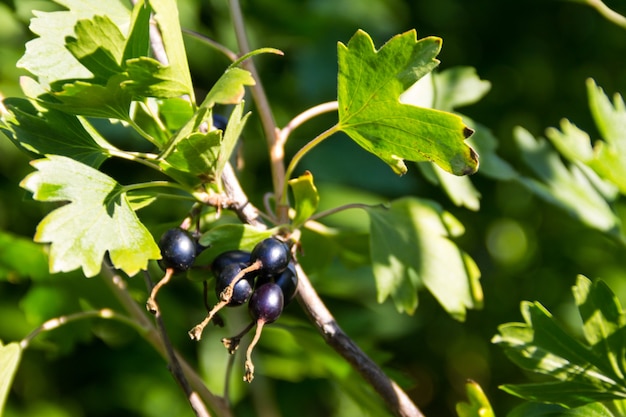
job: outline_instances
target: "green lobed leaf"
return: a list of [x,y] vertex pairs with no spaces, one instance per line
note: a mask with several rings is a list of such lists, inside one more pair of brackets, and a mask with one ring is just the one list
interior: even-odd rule
[[0,415],[3,412],[6,399],[11,388],[12,382],[21,360],[22,354],[22,349],[18,343],[10,343],[4,346],[0,341]]
[[519,181],[543,199],[562,208],[575,218],[587,225],[602,231],[617,234],[619,233],[620,222],[603,196],[580,168],[575,165],[570,166],[569,169],[565,166],[556,152],[550,148],[544,139],[536,139],[527,131],[519,127],[514,130],[515,139],[522,152],[522,156],[527,165],[532,169],[540,181],[526,177],[520,177]]
[[17,66],[25,69],[37,76],[40,82],[45,85],[59,80],[78,79],[86,79],[92,76],[91,72],[80,63],[70,52],[66,47],[66,38],[74,35],[74,28],[77,22],[82,19],[90,19],[95,15],[105,15],[120,28],[129,25],[130,11],[127,1],[120,0],[55,0],[59,4],[65,7],[69,10],[49,12],[33,12],[35,16],[31,21],[30,26],[31,31],[39,36],[26,44],[26,52],[18,62]]
[[[561,405],[568,408],[575,407],[581,407],[586,405],[604,401],[608,401],[623,397],[623,391],[617,391],[574,381],[562,381],[558,382],[539,383],[531,384],[503,385],[499,388],[510,394],[532,401]],[[583,416],[587,414],[577,414]]]
[[[583,131],[566,119],[563,119],[560,124],[560,129],[550,128],[546,129],[546,136],[551,142],[562,156],[578,166],[589,180],[605,199],[610,201],[615,200],[619,192],[619,188],[615,185],[616,181],[613,180],[613,168],[605,165],[605,161],[599,160],[591,145],[589,134]],[[603,149],[600,141],[596,146],[596,150]]]
[[433,72],[433,82],[435,90],[435,99],[433,107],[439,109],[447,111],[451,111],[460,107],[472,104],[477,102],[487,94],[491,87],[491,82],[479,78],[474,67],[458,66],[439,72]]
[[194,116],[194,106],[186,99],[174,97],[161,100],[159,104],[159,114],[169,131],[173,132],[177,131]]
[[125,61],[125,69],[127,73],[128,80],[123,82],[122,87],[136,98],[151,97],[165,98],[182,96],[188,93],[188,86],[184,84],[172,66],[167,66],[152,58],[148,57],[140,57],[131,59]]
[[114,266],[130,275],[136,274],[139,270],[146,269],[149,259],[160,259],[160,251],[153,238],[131,208],[123,188],[110,177],[88,166],[63,156],[52,155],[31,163],[38,170],[30,174],[22,181],[21,186],[32,192],[35,200],[68,203],[50,212],[39,224],[35,236],[35,242],[50,242],[50,272],[70,271],[81,267],[86,276],[90,277],[99,273],[104,255],[108,253]]
[[186,137],[180,137],[174,149],[165,159],[168,164],[180,171],[191,174],[207,182],[220,178],[222,170],[234,151],[237,141],[249,114],[242,116],[244,103],[242,102],[233,109],[227,126],[224,132],[220,130],[212,130],[205,133],[196,132],[200,129],[197,125],[198,119],[207,124],[211,119],[211,111],[202,108],[179,133],[184,134],[190,130],[195,132]]
[[206,177],[206,181],[215,178],[208,175],[212,175],[222,136],[221,131],[212,130],[206,133],[194,133],[180,143],[166,160],[171,166],[180,171],[192,174],[197,177]]
[[213,86],[202,102],[201,107],[212,107],[216,104],[236,104],[241,101],[245,93],[244,87],[255,85],[255,80],[249,72],[243,69],[236,67],[229,67]]
[[143,0],[137,0],[134,7],[131,18],[131,28],[128,35],[124,49],[122,63],[129,59],[144,56],[149,56],[150,52],[150,20],[152,12],[151,5]]
[[450,199],[456,206],[464,207],[477,212],[480,208],[480,200],[481,194],[474,186],[468,176],[454,176],[445,171],[437,165],[429,162],[421,162],[416,164],[424,176],[433,184],[441,186]]
[[48,258],[43,246],[35,243],[30,239],[8,233],[0,230],[0,280],[7,280],[14,281],[20,278],[29,278],[35,280],[42,280],[49,277],[48,266]]
[[295,215],[292,222],[294,228],[298,228],[302,225],[316,212],[319,202],[319,195],[313,181],[313,175],[308,171],[297,178],[289,180],[289,186],[291,187],[295,201]]
[[605,366],[611,369],[615,376],[622,381],[626,381],[626,317],[618,299],[604,282],[598,280],[593,283],[584,276],[579,276],[573,290],[575,301],[583,322],[583,330],[586,340],[591,347],[593,353],[607,362]]
[[53,94],[55,101],[46,100],[45,97],[40,97],[40,102],[48,108],[55,108],[70,114],[101,118],[111,118],[120,120],[129,121],[129,110],[133,97],[132,92],[126,89],[122,88],[122,83],[127,80],[126,76],[122,74],[118,74],[108,79],[105,85],[94,84],[89,82],[79,81],[64,84],[62,90]]
[[479,272],[472,260],[451,241],[452,234],[450,220],[452,216],[435,203],[430,201],[407,197],[392,202],[388,208],[373,207],[367,209],[370,219],[370,246],[374,273],[377,283],[379,303],[391,296],[399,311],[414,312],[417,306],[417,290],[425,286],[435,297],[452,317],[459,320],[464,320],[466,308],[479,308],[482,304],[482,293],[479,282]]
[[226,128],[224,132],[215,164],[213,174],[216,178],[220,178],[224,168],[230,159],[235,149],[244,127],[247,120],[250,115],[250,112],[243,114],[245,102],[241,100],[233,109],[229,118]]
[[561,406],[553,404],[529,403],[525,403],[517,407],[507,414],[507,417],[617,417],[610,410],[600,403],[594,403],[574,408],[565,408]]
[[403,104],[399,99],[402,93],[420,78],[436,67],[439,63],[435,58],[441,48],[441,39],[433,37],[417,40],[415,30],[394,37],[377,51],[368,33],[359,30],[346,45],[340,43],[338,47],[339,72],[338,79],[339,128],[365,149],[381,158],[398,174],[404,174],[407,169],[404,160],[419,161],[431,160],[446,170],[459,176],[474,173],[478,168],[478,156],[464,141],[473,132],[461,122],[461,118],[450,113]]
[[125,42],[124,36],[118,27],[109,17],[96,15],[91,19],[82,19],[77,22],[75,26],[75,37],[66,37],[66,46],[75,58],[93,74],[95,80],[106,80],[112,76],[121,73],[121,64],[124,52]]
[[471,380],[466,383],[466,392],[469,401],[457,403],[456,410],[458,417],[495,417],[495,414],[488,399],[479,384]]
[[623,312],[615,297],[605,285],[600,283],[591,284],[589,280],[581,276],[574,288],[574,293],[583,322],[583,332],[590,346],[584,345],[563,330],[547,310],[538,303],[523,302],[522,310],[526,323],[507,323],[499,327],[499,334],[494,337],[492,341],[501,345],[511,360],[524,369],[552,376],[556,381],[542,383],[502,386],[505,391],[532,401],[538,401],[554,403],[569,407],[574,407],[597,401],[620,400],[626,396],[626,381],[623,374],[624,349]]
[[594,145],[595,160],[592,166],[600,176],[610,181],[619,188],[622,194],[626,194],[626,106],[621,96],[616,94],[612,103],[599,86],[590,78],[587,82],[590,109],[596,125],[604,141],[599,141]]
[[171,80],[173,84],[180,87],[180,90],[184,90],[184,94],[188,95],[192,103],[195,103],[195,96],[182,35],[182,30],[180,26],[178,9],[176,0],[150,0],[150,4],[154,12],[154,17],[158,25],[163,41],[169,68],[166,75],[173,77]]
[[15,144],[26,151],[42,156],[48,154],[58,154],[66,156],[96,168],[102,164],[108,157],[108,153],[98,142],[103,139],[95,136],[95,132],[87,130],[80,120],[76,117],[54,109],[50,109],[40,112],[27,100],[14,98],[5,100],[4,104],[11,113],[13,117],[7,117],[4,125],[0,125],[0,127]]

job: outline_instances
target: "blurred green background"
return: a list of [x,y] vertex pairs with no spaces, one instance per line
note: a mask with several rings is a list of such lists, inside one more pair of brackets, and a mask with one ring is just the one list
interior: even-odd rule
[[[398,315],[390,302],[378,306],[371,271],[341,267],[311,275],[316,287],[346,331],[400,382],[427,416],[453,416],[455,403],[464,398],[464,383],[469,377],[482,385],[499,415],[503,415],[519,401],[498,390],[498,384],[527,381],[528,376],[512,365],[490,341],[500,323],[521,320],[518,307],[521,300],[539,300],[567,324],[574,319],[571,289],[577,273],[606,280],[622,300],[626,301],[624,251],[599,232],[587,229],[514,183],[492,181],[478,174],[471,179],[482,195],[481,209],[476,212],[454,206],[440,190],[427,183],[413,164],[404,178],[395,177],[384,164],[337,135],[304,159],[300,167],[314,172],[324,206],[331,207],[338,201],[383,201],[407,194],[436,200],[463,222],[467,231],[458,244],[475,259],[482,272],[485,306],[481,311],[470,311],[465,324],[453,321],[427,293],[420,293],[420,306],[414,316]],[[366,30],[379,46],[395,34],[415,28],[420,37],[434,35],[444,38],[440,69],[462,65],[475,67],[480,77],[493,83],[491,91],[481,102],[460,110],[493,131],[499,140],[499,155],[524,172],[512,136],[513,127],[520,124],[538,136],[565,116],[596,137],[587,106],[585,79],[591,76],[609,94],[626,91],[626,32],[602,19],[595,11],[574,2],[537,0],[514,2],[491,0],[404,1],[400,0],[242,0],[253,47],[271,46],[285,51],[285,57],[261,56],[256,61],[279,125],[312,105],[336,99],[336,42],[346,42],[358,28]],[[26,353],[8,403],[6,416],[179,416],[192,415],[162,360],[132,331],[112,323],[88,322],[75,324],[41,337]],[[308,326],[298,306],[293,304],[278,325],[265,333],[259,354],[259,375],[251,386],[241,384],[237,366],[231,390],[238,416],[359,416],[358,405],[372,400],[361,392],[361,382]],[[19,340],[45,319],[86,306],[117,305],[97,278],[87,280],[75,274],[29,276],[3,271],[0,263],[0,341]],[[186,332],[202,314],[199,285],[185,281],[173,283],[161,300],[174,344],[202,369],[218,390],[226,357],[218,340],[243,322],[204,340],[199,347],[189,341]],[[30,170],[26,157],[5,140],[0,141],[0,227],[2,231],[31,238],[36,225],[49,207],[33,202],[18,184]],[[19,96],[18,77],[24,73],[14,66],[32,35],[27,28],[33,10],[53,10],[50,1],[0,1],[0,92],[4,97]],[[180,0],[182,26],[198,31],[236,50],[226,0]],[[267,160],[258,122],[254,114],[244,135],[242,183],[254,203],[261,205],[263,194],[270,189]],[[199,97],[203,95],[229,62],[196,39],[187,38],[188,55]],[[304,125],[290,138],[290,153],[334,122],[332,114]],[[147,223],[176,222],[187,207],[157,205],[140,212]],[[146,296],[140,277],[129,282],[139,301]],[[350,216],[354,229],[365,228],[366,218]],[[606,4],[626,13],[626,3],[615,0]],[[112,171],[126,169],[124,164],[109,167]]]

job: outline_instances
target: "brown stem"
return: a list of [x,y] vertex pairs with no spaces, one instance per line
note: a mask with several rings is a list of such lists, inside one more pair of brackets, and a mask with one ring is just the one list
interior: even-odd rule
[[[165,327],[161,314],[155,299],[151,298],[156,308],[151,312],[155,315],[155,319],[158,331],[164,346],[169,363],[168,368],[173,376],[185,393],[192,409],[197,417],[211,417],[205,405],[196,392],[194,392],[182,368]],[[152,280],[148,271],[144,270],[143,272],[148,289],[152,290],[159,287],[154,286]],[[168,269],[166,276],[169,279],[173,273],[173,269]],[[159,282],[165,281],[165,277],[164,279]]]
[[[146,330],[142,336],[163,358],[168,359],[168,355],[164,341],[152,322],[147,316],[145,312],[129,293],[126,287],[126,283],[122,277],[113,270],[111,266],[106,263],[103,266],[101,275],[106,283],[122,306],[133,320],[140,326]],[[178,353],[174,351],[176,357],[182,371],[193,390],[192,394],[188,399],[194,408],[199,406],[196,404],[200,401],[208,405],[218,417],[233,417],[231,410],[226,401],[222,398],[210,392],[202,379],[188,363]]]
[[389,378],[375,362],[368,357],[340,327],[330,312],[319,297],[301,267],[297,264],[297,271],[299,280],[298,289],[298,301],[314,323],[326,342],[346,360],[350,363],[353,367],[378,393],[397,416],[406,417],[425,417],[407,395],[393,380]]
[[[281,201],[281,196],[285,179],[284,152],[283,143],[278,139],[279,131],[276,125],[266,94],[255,66],[253,60],[249,59],[242,63],[243,67],[250,72],[256,83],[251,90],[262,124],[268,145],[270,156],[274,193],[277,201]],[[245,25],[239,2],[239,0],[229,0],[230,9],[237,40],[240,50],[240,54],[243,55],[251,51],[247,36],[245,29]],[[277,215],[279,221],[284,222],[288,221],[288,214],[287,210],[279,208]]]

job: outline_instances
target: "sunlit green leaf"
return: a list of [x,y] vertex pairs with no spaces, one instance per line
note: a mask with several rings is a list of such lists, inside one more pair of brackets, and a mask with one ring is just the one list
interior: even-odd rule
[[140,0],[135,3],[131,19],[131,28],[128,34],[124,50],[122,62],[124,62],[129,59],[144,56],[149,56],[150,48],[150,21],[152,10],[149,3],[142,0]]
[[162,117],[165,124],[170,131],[176,131],[182,127],[186,123],[190,120],[194,113],[193,105],[188,100],[181,98],[169,98],[161,101],[159,107],[160,116]]
[[55,108],[71,114],[81,115],[91,117],[110,118],[128,121],[129,117],[130,104],[133,98],[132,92],[123,88],[121,84],[127,80],[126,75],[120,74],[107,79],[106,85],[93,84],[89,82],[79,81],[64,84],[61,91],[54,93],[54,98],[58,100],[58,103],[50,101],[43,101],[44,105],[49,108]]
[[174,71],[173,67],[164,65],[155,59],[148,57],[140,57],[127,60],[125,64],[128,80],[123,83],[123,88],[135,97],[139,98],[148,97],[168,98],[182,96],[188,93],[188,87],[179,76]]
[[140,270],[146,268],[149,259],[160,259],[160,251],[153,238],[131,209],[123,188],[110,177],[90,167],[63,156],[51,155],[44,159],[36,160],[31,163],[38,170],[28,175],[20,185],[32,192],[34,199],[39,201],[64,202],[68,203],[52,211],[39,223],[34,241],[51,243],[50,252],[50,272],[70,271],[80,267],[88,278],[99,273],[104,255],[108,252],[114,266],[132,276]]
[[458,66],[439,72],[433,72],[433,81],[435,92],[435,99],[433,107],[439,109],[447,111],[451,111],[460,107],[472,104],[478,101],[487,94],[491,87],[490,81],[480,79],[473,67]]
[[430,180],[433,184],[441,186],[454,204],[458,206],[462,206],[475,211],[479,210],[480,206],[480,192],[474,186],[468,176],[455,176],[445,171],[437,165],[429,162],[422,162],[417,165],[426,178]]
[[488,399],[479,384],[473,381],[468,381],[466,384],[466,391],[468,399],[468,402],[461,402],[456,404],[456,410],[458,417],[495,417],[495,414]]
[[77,117],[52,109],[40,113],[29,101],[22,99],[7,99],[4,103],[13,116],[6,119],[6,128],[0,127],[17,146],[36,155],[57,154],[67,156],[94,167],[98,167],[108,158],[108,154],[98,143],[92,134],[85,127]]
[[603,152],[602,142],[597,142],[595,150],[592,148],[589,135],[583,131],[566,119],[563,119],[560,124],[560,129],[550,128],[546,129],[546,136],[560,153],[564,157],[578,166],[596,189],[602,194],[605,199],[612,201],[617,197],[619,190],[613,180],[614,172],[613,167],[604,165],[607,162],[599,159],[596,151]]
[[18,236],[5,232],[0,231],[0,280],[14,280],[20,278],[29,278],[35,280],[41,280],[49,277],[48,266],[48,259],[43,246],[32,241],[32,239]]
[[597,86],[590,78],[587,82],[590,109],[596,125],[604,141],[597,141],[594,147],[597,162],[593,166],[602,178],[609,180],[619,188],[622,194],[626,194],[626,106],[621,96],[616,94],[612,104],[601,88]]
[[154,16],[159,28],[167,57],[168,69],[167,74],[172,77],[171,82],[181,88],[189,97],[191,102],[195,104],[195,96],[182,35],[177,4],[176,0],[150,0],[150,4],[154,12]]
[[371,223],[370,244],[373,267],[378,289],[378,298],[381,303],[389,296],[393,299],[399,311],[414,312],[417,306],[417,290],[422,287],[426,287],[452,316],[460,321],[464,319],[467,308],[481,307],[482,295],[475,268],[468,268],[469,257],[450,240],[451,233],[448,227],[445,213],[439,205],[430,201],[413,198],[403,198],[392,202],[389,208],[367,208]]
[[538,303],[523,302],[522,310],[526,323],[507,323],[499,327],[499,334],[492,339],[494,343],[502,345],[508,357],[520,367],[535,372],[549,375],[558,381],[516,385],[506,385],[502,387],[505,391],[529,400],[560,404],[569,407],[575,407],[598,401],[620,400],[626,396],[626,381],[623,374],[624,348],[624,314],[613,295],[604,284],[597,283],[592,285],[587,278],[579,277],[574,293],[583,322],[583,331],[591,346],[585,345],[564,331],[548,311]]
[[420,78],[434,69],[439,64],[435,58],[441,48],[441,39],[433,37],[417,40],[415,30],[394,37],[377,51],[368,33],[359,30],[346,45],[340,43],[338,49],[339,70],[338,81],[339,127],[361,146],[381,158],[399,175],[407,171],[404,160],[419,161],[431,160],[446,170],[457,175],[466,175],[475,172],[478,167],[478,156],[464,141],[472,133],[458,116],[445,112],[403,104],[399,100],[400,95]]
[[583,276],[579,276],[576,284],[573,288],[573,292],[577,306],[583,322],[583,330],[586,340],[595,354],[606,361],[606,366],[611,368],[615,375],[622,380],[626,380],[626,317],[618,299],[603,281],[592,282]]
[[304,174],[297,178],[289,180],[289,184],[293,192],[295,201],[295,216],[293,220],[293,224],[296,228],[305,223],[309,217],[313,215],[316,211],[319,203],[319,196],[313,180],[313,176],[308,170]]
[[66,38],[66,47],[93,75],[95,80],[106,80],[110,77],[121,72],[121,64],[123,56],[125,44],[125,40],[124,36],[118,27],[111,19],[106,16],[95,16],[91,19],[82,19],[78,21],[75,27],[75,37],[70,37]]
[[[221,172],[231,156],[249,113],[242,117],[243,101],[233,109],[230,119],[225,131],[213,130],[203,133],[196,132],[185,138],[180,138],[173,152],[165,159],[171,166],[181,171],[189,173],[206,181],[214,181],[221,176]],[[202,107],[197,116],[207,115],[200,120],[209,121],[211,112],[206,112]],[[191,123],[195,122],[192,117]]]
[[520,177],[520,181],[539,196],[547,201],[560,207],[576,218],[589,226],[606,232],[617,233],[620,222],[611,209],[607,202],[585,175],[576,165],[572,165],[569,169],[565,166],[556,152],[550,148],[546,141],[541,139],[537,140],[528,132],[521,128],[517,128],[514,133],[519,147],[522,151],[522,156],[525,161],[541,181],[525,177]]
[[11,388],[12,382],[20,362],[22,354],[22,349],[18,343],[11,343],[4,345],[0,344],[0,414],[3,412],[6,399]]
[[246,122],[251,113],[249,112],[243,115],[245,102],[241,101],[233,109],[229,118],[228,123],[224,132],[217,157],[214,168],[213,173],[216,178],[220,178],[223,170],[233,154]]
[[529,403],[525,403],[517,407],[507,414],[507,417],[617,417],[610,410],[600,403],[595,403],[573,408],[565,408],[561,406],[553,404]]
[[249,72],[237,67],[233,67],[226,70],[224,73],[213,86],[202,103],[201,107],[213,107],[216,103],[225,104],[235,104],[241,102],[245,92],[244,86],[248,86],[255,85],[255,81]]
[[31,21],[30,29],[39,37],[27,42],[25,55],[19,60],[17,65],[36,75],[41,83],[48,84],[59,80],[78,79],[86,79],[92,76],[91,72],[80,63],[70,52],[66,47],[66,37],[75,35],[74,28],[79,19],[90,19],[95,15],[105,15],[120,28],[128,25],[130,18],[129,2],[121,0],[58,0],[57,2],[72,11],[35,12],[35,16]]

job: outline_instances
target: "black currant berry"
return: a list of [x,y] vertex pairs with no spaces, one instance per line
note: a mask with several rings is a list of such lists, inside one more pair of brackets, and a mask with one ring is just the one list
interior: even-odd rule
[[285,306],[289,304],[295,297],[297,291],[298,281],[295,265],[291,261],[286,270],[276,276],[271,276],[261,275],[257,278],[256,283],[257,288],[266,283],[273,282],[279,286],[283,292]]
[[163,269],[171,268],[176,272],[183,272],[189,269],[192,265],[196,256],[196,242],[187,231],[180,228],[173,228],[166,231],[161,237],[159,243],[162,259],[158,262]]
[[[238,306],[243,304],[249,299],[253,292],[254,276],[250,274],[246,274],[243,278],[239,279],[233,288],[233,292],[227,306]],[[247,265],[243,263],[232,263],[225,266],[216,278],[215,289],[216,296],[220,299],[221,297],[221,293],[231,284],[233,280]]]
[[283,293],[285,305],[286,305],[292,301],[296,294],[298,286],[298,278],[294,264],[290,262],[287,268],[279,275],[273,280],[281,289]]
[[253,249],[251,253],[251,263],[261,261],[260,272],[265,275],[277,275],[283,272],[287,267],[291,259],[291,255],[288,245],[275,237],[270,237],[259,242]]
[[284,303],[284,297],[281,289],[277,284],[270,282],[260,286],[253,293],[248,304],[249,311],[254,320],[258,322],[271,323],[277,320],[283,311]]
[[228,122],[228,119],[224,116],[220,114],[214,113],[213,114],[213,126],[217,129],[219,129],[223,131],[225,130]]
[[221,271],[228,265],[242,263],[247,265],[250,264],[251,254],[250,252],[239,250],[231,250],[222,253],[216,257],[213,261],[211,265],[211,270],[216,277],[220,275]]

